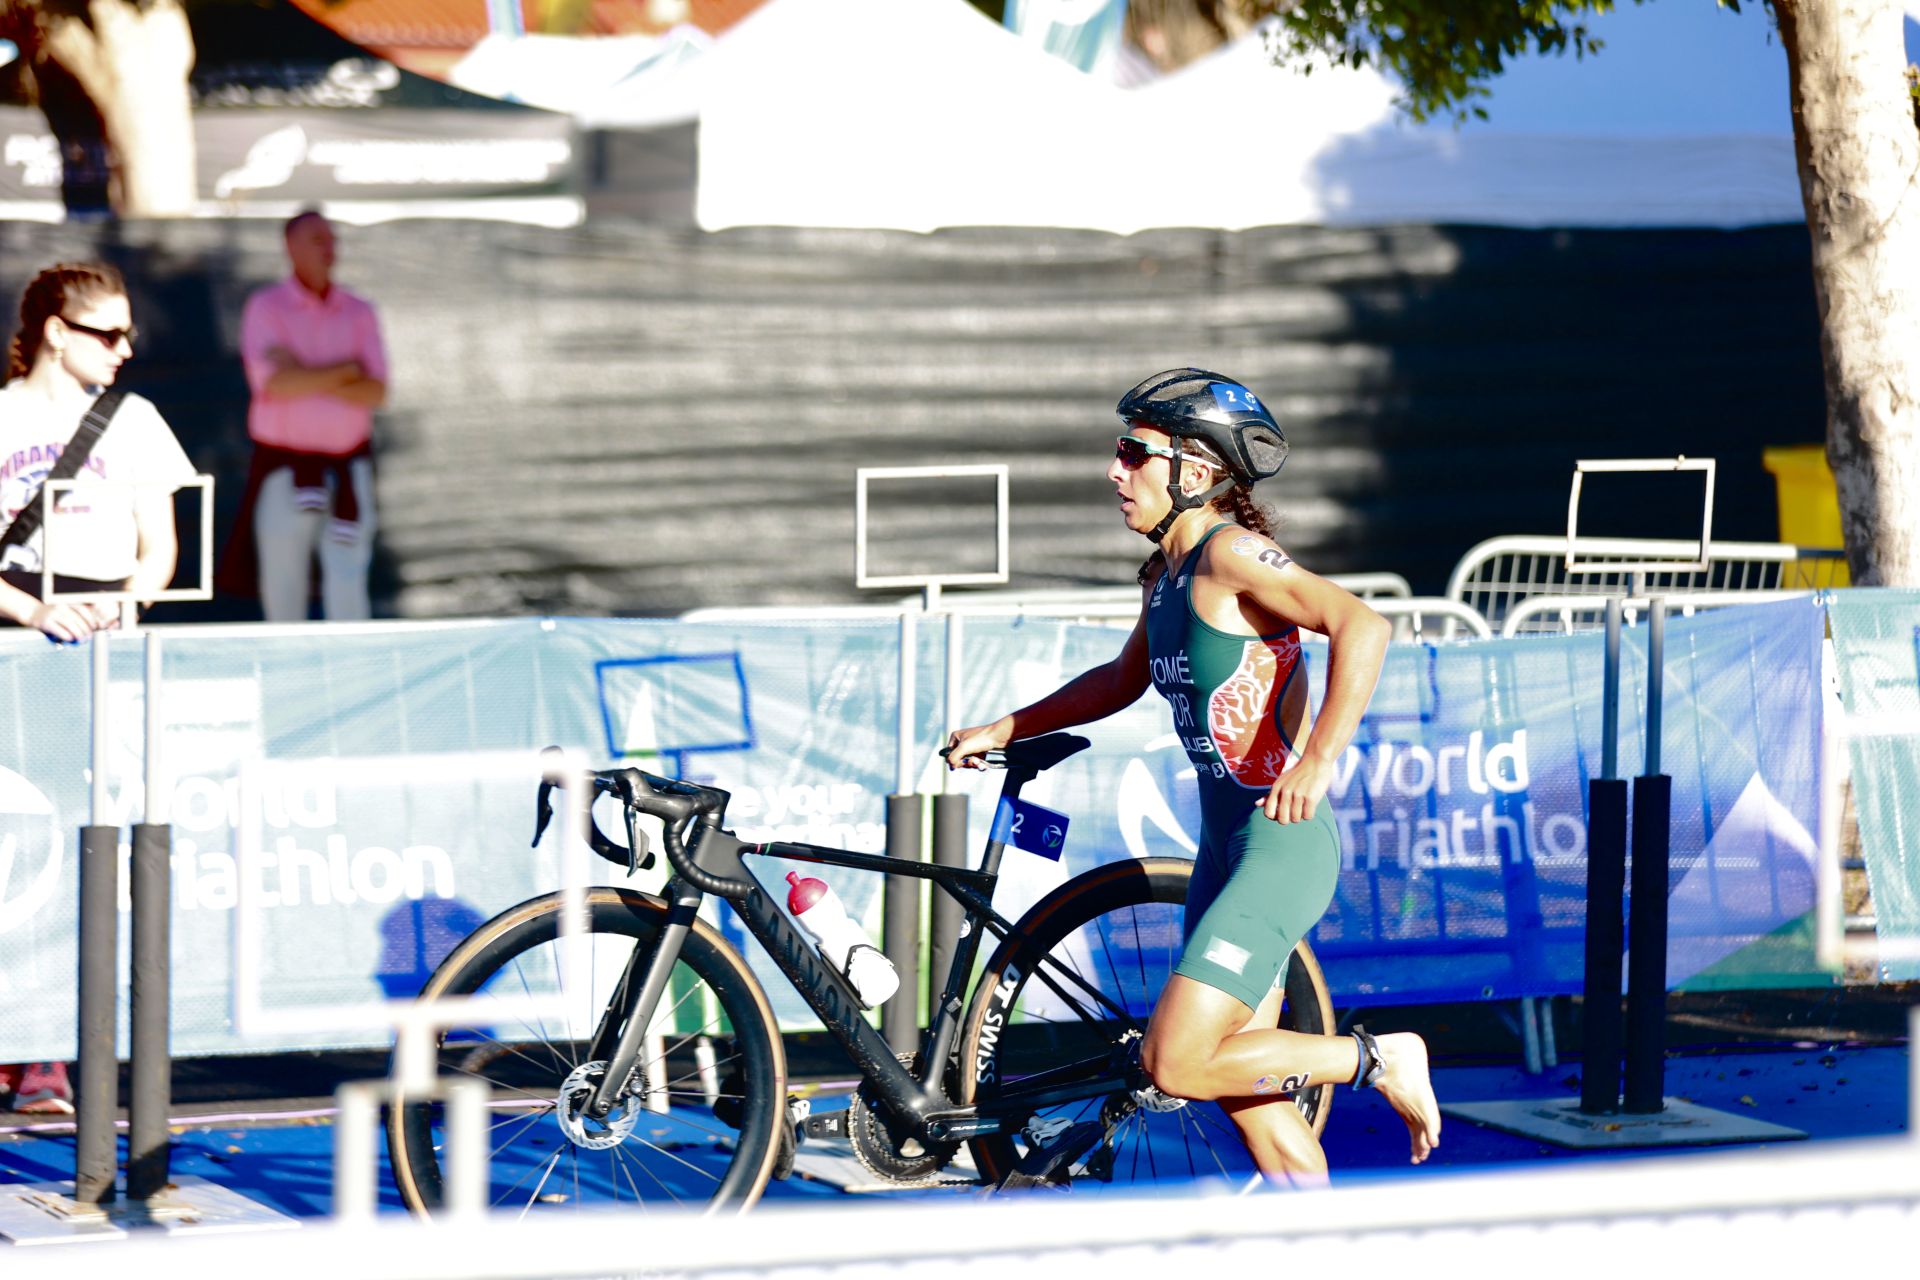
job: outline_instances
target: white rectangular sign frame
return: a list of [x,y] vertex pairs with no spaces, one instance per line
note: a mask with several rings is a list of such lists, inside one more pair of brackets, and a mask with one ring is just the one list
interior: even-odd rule
[[[1709,569],[1716,463],[1716,459],[1679,457],[1663,458],[1576,460],[1569,501],[1567,521],[1566,572],[1571,576],[1643,573],[1699,573]],[[1581,561],[1577,527],[1584,475],[1591,473],[1655,473],[1684,471],[1705,472],[1705,485],[1701,531],[1696,555],[1689,559],[1605,560]],[[1604,540],[1589,539],[1590,543]]]
[[203,601],[213,598],[214,510],[212,475],[201,474],[179,485],[169,481],[103,481],[89,477],[84,483],[89,490],[115,484],[136,489],[166,488],[169,493],[185,489],[201,489],[198,586],[141,590],[56,592],[52,550],[56,496],[74,490],[82,481],[77,478],[47,480],[40,493],[42,553],[40,598],[44,601],[140,602]]
[[[1010,568],[1009,504],[1009,470],[1007,464],[974,464],[913,467],[863,467],[856,470],[856,588],[916,588],[972,585],[1003,585],[1008,581]],[[996,568],[990,572],[938,574],[869,575],[868,570],[868,491],[871,480],[935,479],[990,476],[996,480],[995,512]]]

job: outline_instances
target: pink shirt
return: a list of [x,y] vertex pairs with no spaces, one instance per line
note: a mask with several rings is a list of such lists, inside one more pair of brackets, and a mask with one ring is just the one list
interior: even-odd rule
[[268,397],[263,388],[276,370],[268,355],[277,347],[308,368],[356,360],[367,377],[386,382],[389,370],[373,304],[335,284],[322,300],[292,277],[252,293],[242,314],[240,347],[251,394],[249,436],[262,443],[305,452],[339,455],[351,452],[371,438],[372,410],[323,393],[290,398]]

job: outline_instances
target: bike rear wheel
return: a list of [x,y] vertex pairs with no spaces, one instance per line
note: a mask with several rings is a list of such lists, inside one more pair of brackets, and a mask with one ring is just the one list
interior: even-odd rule
[[[1193,864],[1183,859],[1153,858],[1107,864],[1070,881],[1033,908],[995,952],[978,982],[961,1043],[961,1097],[984,1106],[1013,1090],[1111,1074],[1145,1030],[1152,1007],[1182,954],[1184,907]],[[1099,1121],[1109,1136],[1070,1166],[1068,1178],[1142,1187],[1153,1182],[1250,1173],[1253,1167],[1231,1121],[1212,1103],[1180,1102],[1156,1093],[1122,1088],[1094,1098],[1071,1102],[1037,1113],[1038,1125]],[[1289,962],[1280,1027],[1326,1035],[1336,1029],[1331,999],[1320,966],[1303,940]],[[972,1141],[973,1156],[985,1181],[998,1185],[1031,1150],[1029,1137],[995,1135]],[[1324,1129],[1334,1086],[1325,1083],[1296,1093],[1293,1100],[1317,1136]],[[1074,979],[1098,990],[1105,1003],[1097,1004]]]
[[[598,886],[588,891],[589,928],[583,936],[560,938],[560,894],[530,900],[486,922],[449,954],[422,989],[420,1000],[487,994],[549,998],[558,1008],[536,1019],[492,1015],[478,1005],[472,1025],[441,1034],[438,1049],[441,1074],[485,1081],[491,1087],[489,1203],[495,1208],[547,1212],[636,1203],[743,1210],[757,1200],[773,1168],[785,1115],[785,1061],[775,1021],[763,991],[737,952],[701,920],[694,922],[660,1001],[634,1079],[612,1116],[597,1121],[582,1115],[580,1104],[601,1075],[587,1056],[636,948],[651,950],[667,918],[669,906],[658,897]],[[418,1213],[437,1208],[442,1202],[442,1114],[437,1102],[390,1108],[387,1139],[394,1176],[404,1202]],[[577,948],[578,968],[562,968],[561,948]]]

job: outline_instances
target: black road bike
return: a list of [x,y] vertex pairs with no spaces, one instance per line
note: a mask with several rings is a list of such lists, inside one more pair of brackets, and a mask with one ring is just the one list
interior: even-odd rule
[[[673,875],[659,896],[606,885],[587,890],[588,930],[561,935],[562,894],[533,898],[485,922],[450,952],[422,989],[420,1000],[492,992],[565,998],[563,1017],[456,1029],[440,1038],[438,1070],[492,1086],[490,1203],[544,1213],[609,1203],[675,1203],[731,1212],[751,1207],[771,1180],[791,1172],[797,1142],[842,1135],[877,1179],[905,1186],[935,1181],[965,1143],[982,1181],[992,1185],[1146,1184],[1246,1169],[1244,1150],[1230,1121],[1214,1106],[1158,1092],[1137,1064],[1150,1009],[1181,953],[1183,908],[1193,863],[1179,858],[1120,858],[1068,880],[1012,923],[991,904],[1006,844],[990,838],[979,869],[912,862],[802,843],[743,843],[723,828],[728,793],[624,768],[589,774],[594,793],[619,799],[629,840],[623,846],[588,822],[594,851],[632,870],[652,864],[636,815],[657,817]],[[853,990],[746,869],[749,856],[930,879],[965,911],[951,966],[916,1055],[896,1055],[871,1024]],[[862,1079],[845,1112],[813,1115],[790,1095],[782,1038],[766,993],[739,951],[697,912],[707,894],[725,899],[851,1059]],[[443,1118],[438,1103],[414,1102],[389,1108],[391,1166],[405,1203],[423,1213],[441,1203]],[[1322,970],[1304,940],[1289,963],[1281,1026],[1312,1034],[1334,1031],[1334,1015]],[[1089,744],[1085,738],[1057,733],[989,753],[988,763],[1006,769],[1002,798]],[[1332,1085],[1299,1090],[1293,1100],[1317,1134],[1325,1126]],[[535,843],[551,816],[551,781],[541,784]],[[578,968],[560,964],[561,946],[583,948]],[[983,966],[978,961],[986,934],[995,942]],[[563,973],[585,974],[565,990]]]

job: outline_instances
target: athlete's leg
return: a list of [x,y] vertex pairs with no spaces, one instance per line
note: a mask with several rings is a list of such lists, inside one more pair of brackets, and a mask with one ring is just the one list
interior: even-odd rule
[[[1232,1120],[1260,1172],[1270,1181],[1294,1187],[1320,1186],[1327,1182],[1327,1158],[1310,1126],[1294,1102],[1292,1094],[1278,1092],[1279,1080],[1256,1084],[1263,1091],[1252,1097],[1219,1099],[1217,1105]],[[1283,1006],[1283,983],[1276,983],[1242,1030],[1276,1026]]]
[[[1273,1018],[1251,1025],[1255,1009],[1267,1002],[1295,944],[1326,911],[1338,869],[1337,831],[1325,810],[1316,821],[1279,827],[1253,812],[1227,835],[1227,880],[1197,921],[1190,916],[1186,951],[1156,1006],[1142,1049],[1142,1064],[1162,1091],[1193,1100],[1256,1098],[1328,1082],[1351,1083],[1360,1068],[1360,1046],[1349,1036],[1318,1036],[1274,1028]],[[1408,1125],[1414,1162],[1425,1159],[1439,1138],[1440,1117],[1427,1072],[1425,1048],[1417,1035],[1389,1035],[1377,1038],[1383,1068],[1375,1084]]]
[[[1161,1091],[1192,1100],[1262,1097],[1255,1086],[1276,1077],[1279,1085],[1295,1088],[1326,1082],[1351,1083],[1359,1068],[1359,1048],[1352,1036],[1306,1034],[1275,1028],[1244,1030],[1252,1015],[1245,1002],[1207,984],[1176,974],[1169,982],[1153,1014],[1142,1052],[1142,1064]],[[1424,1040],[1412,1033],[1390,1033],[1376,1037],[1384,1069],[1373,1084],[1408,1126],[1413,1163],[1424,1161],[1438,1143],[1442,1121],[1430,1079]]]

